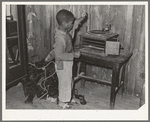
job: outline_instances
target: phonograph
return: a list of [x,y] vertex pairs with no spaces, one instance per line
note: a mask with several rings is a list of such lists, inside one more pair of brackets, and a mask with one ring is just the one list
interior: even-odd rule
[[104,56],[111,55],[119,55],[120,53],[120,49],[122,49],[122,46],[121,46],[118,38],[119,34],[111,32],[111,26],[110,22],[101,30],[91,30],[85,33],[80,34],[80,42],[79,49],[81,53],[87,53],[91,54]]

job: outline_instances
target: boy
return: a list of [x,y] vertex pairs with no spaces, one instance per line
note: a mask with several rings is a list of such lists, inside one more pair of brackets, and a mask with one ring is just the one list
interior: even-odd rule
[[[59,84],[58,88],[59,90],[59,106],[63,108],[63,109],[71,107],[67,104],[70,102],[71,102],[71,96],[73,84],[72,77],[72,71],[73,61],[74,57],[77,58],[81,57],[79,52],[74,52],[73,49],[72,42],[72,38],[70,34],[69,33],[73,28],[73,26],[76,30],[78,26],[77,22],[75,26],[74,27],[74,22],[75,20],[74,15],[69,11],[64,9],[62,10],[61,10],[57,13],[56,18],[59,26],[55,29],[55,41],[54,46],[55,64],[56,62],[55,67],[58,78]],[[80,22],[79,23],[80,25]]]

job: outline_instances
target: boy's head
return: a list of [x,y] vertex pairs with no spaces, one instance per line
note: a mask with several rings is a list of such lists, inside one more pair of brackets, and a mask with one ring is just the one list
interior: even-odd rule
[[73,14],[71,14],[73,13],[67,10],[63,9],[59,11],[56,16],[57,21],[59,25],[64,26],[65,29],[70,30],[72,29],[74,22],[75,19]]

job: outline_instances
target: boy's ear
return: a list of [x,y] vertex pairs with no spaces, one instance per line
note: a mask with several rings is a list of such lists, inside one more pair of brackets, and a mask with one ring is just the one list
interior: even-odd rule
[[61,26],[62,24],[64,26],[66,23],[67,22],[62,22]]

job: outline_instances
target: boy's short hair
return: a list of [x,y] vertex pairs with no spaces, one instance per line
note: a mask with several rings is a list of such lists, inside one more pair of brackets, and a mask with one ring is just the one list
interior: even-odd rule
[[60,26],[63,22],[69,23],[68,22],[73,19],[74,19],[74,15],[72,14],[73,13],[67,10],[63,9],[59,11],[56,16],[57,21]]

